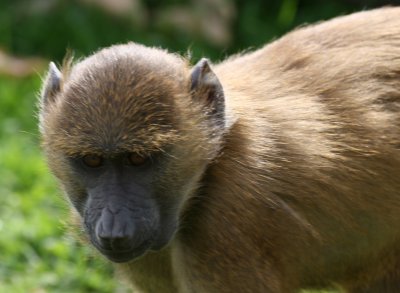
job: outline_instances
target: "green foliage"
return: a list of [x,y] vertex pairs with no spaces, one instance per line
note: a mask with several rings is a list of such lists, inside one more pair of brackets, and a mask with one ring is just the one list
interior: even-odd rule
[[[160,46],[183,53],[190,47],[196,60],[204,55],[217,59],[221,59],[226,55],[234,53],[250,47],[257,47],[299,25],[308,22],[330,18],[338,14],[349,13],[361,8],[373,7],[373,3],[378,1],[370,1],[369,6],[363,5],[346,4],[342,1],[328,0],[318,4],[313,1],[286,0],[282,1],[246,1],[240,0],[233,2],[232,23],[230,30],[233,41],[219,46],[205,41],[204,36],[197,30],[187,30],[184,25],[175,25],[170,21],[161,21],[163,12],[167,10],[172,6],[187,10],[187,17],[192,17],[194,23],[188,23],[196,27],[204,26],[195,20],[196,16],[206,21],[213,11],[196,8],[191,1],[142,1],[143,14],[147,16],[143,21],[136,20],[128,15],[122,17],[111,14],[93,5],[85,4],[77,0],[40,1],[18,0],[5,0],[0,2],[0,44],[9,51],[23,55],[39,55],[60,61],[64,55],[67,47],[77,51],[78,55],[86,55],[101,47],[123,42],[132,41],[154,46]],[[227,0],[220,0],[227,10],[231,2]],[[38,2],[49,3],[47,7]]]

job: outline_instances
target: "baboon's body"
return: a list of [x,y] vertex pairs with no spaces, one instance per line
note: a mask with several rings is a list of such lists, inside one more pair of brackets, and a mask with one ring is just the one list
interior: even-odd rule
[[[207,163],[204,171],[198,165],[200,181],[188,183],[185,201],[179,211],[180,227],[167,247],[159,252],[150,252],[138,259],[118,266],[124,275],[144,292],[219,292],[296,292],[301,288],[321,287],[339,284],[351,292],[398,292],[400,288],[400,30],[400,7],[359,13],[295,31],[255,52],[235,57],[212,67],[225,92],[226,125],[218,155]],[[50,139],[51,123],[42,115],[44,142],[52,167],[68,192],[67,176],[58,166],[54,149],[63,145]],[[197,129],[193,131],[190,148],[197,144],[202,145]],[[188,136],[196,123],[181,122]],[[184,169],[171,174],[169,180],[180,179],[180,173],[191,172]],[[184,103],[178,99],[176,107],[182,111]],[[189,69],[181,66],[185,79]],[[193,117],[187,113],[178,117]],[[183,142],[180,149],[188,147]],[[187,156],[197,156],[189,151]]]

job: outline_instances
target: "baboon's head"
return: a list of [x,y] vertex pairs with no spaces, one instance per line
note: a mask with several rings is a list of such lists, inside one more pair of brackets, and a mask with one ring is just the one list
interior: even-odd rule
[[225,126],[223,90],[217,78],[211,70],[207,61],[203,59],[191,69],[183,59],[158,49],[148,48],[133,43],[105,49],[72,66],[65,66],[61,73],[52,62],[43,87],[40,104],[40,128],[45,152],[50,167],[59,180],[70,202],[79,214],[83,226],[92,244],[103,254],[114,262],[126,262],[140,256],[149,250],[159,250],[171,240],[179,225],[179,219],[184,209],[184,204],[196,188],[206,167],[218,154]]

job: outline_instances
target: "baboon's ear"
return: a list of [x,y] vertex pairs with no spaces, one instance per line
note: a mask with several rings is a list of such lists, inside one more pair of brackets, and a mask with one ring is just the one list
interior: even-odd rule
[[191,90],[193,99],[202,103],[209,109],[209,115],[216,119],[218,123],[224,124],[225,117],[225,105],[223,88],[220,82],[215,74],[211,69],[209,63],[207,59],[203,58],[193,67],[191,75]]
[[49,67],[49,69],[45,80],[43,86],[41,94],[41,103],[42,107],[46,107],[49,104],[55,101],[55,99],[56,95],[60,92],[62,80],[62,74],[55,64],[52,62],[50,62]]

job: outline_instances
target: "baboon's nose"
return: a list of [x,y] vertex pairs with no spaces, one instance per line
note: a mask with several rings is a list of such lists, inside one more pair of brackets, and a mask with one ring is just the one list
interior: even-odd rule
[[101,215],[95,227],[95,231],[98,242],[102,247],[103,249],[115,251],[127,250],[131,249],[133,245],[134,232],[134,223],[130,219],[128,213],[123,209],[116,210],[112,210],[106,207],[102,210]]

